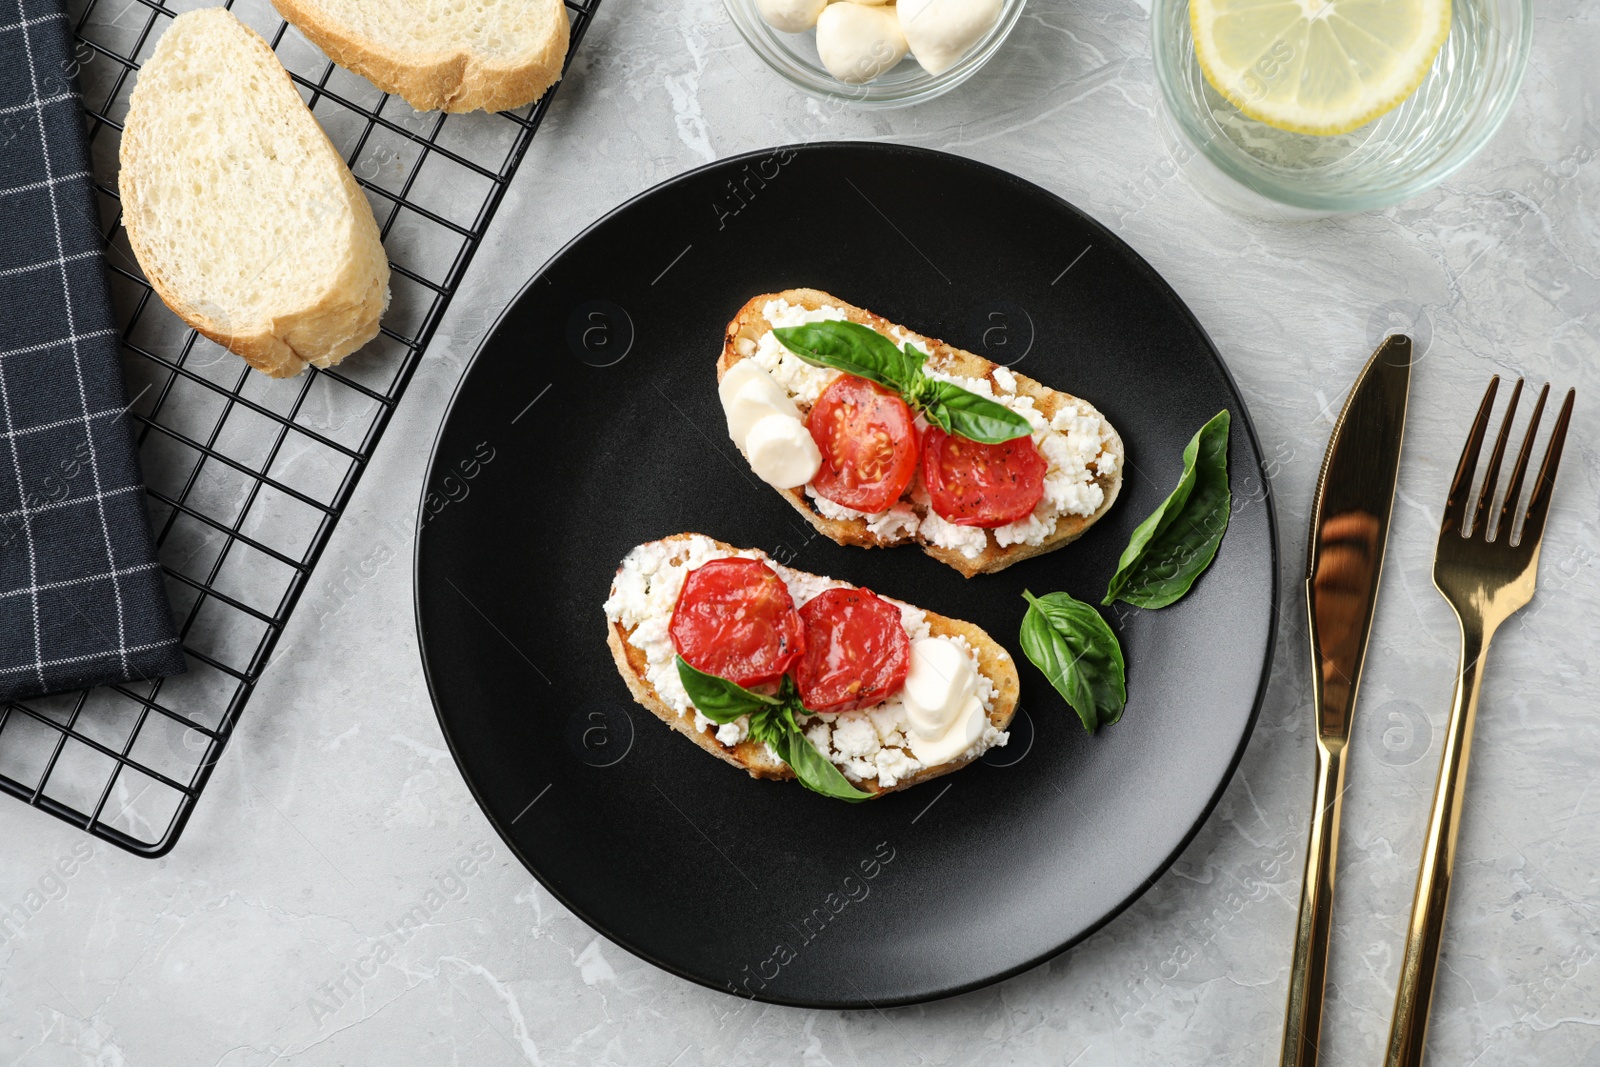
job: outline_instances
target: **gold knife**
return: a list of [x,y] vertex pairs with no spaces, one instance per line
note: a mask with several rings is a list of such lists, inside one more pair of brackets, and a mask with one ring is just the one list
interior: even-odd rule
[[1289,986],[1281,1061],[1282,1067],[1313,1067],[1317,1063],[1332,917],[1341,803],[1353,710],[1373,616],[1396,486],[1412,365],[1411,339],[1395,334],[1378,347],[1357,380],[1336,423],[1319,477],[1310,527],[1306,587],[1317,737],[1317,780]]

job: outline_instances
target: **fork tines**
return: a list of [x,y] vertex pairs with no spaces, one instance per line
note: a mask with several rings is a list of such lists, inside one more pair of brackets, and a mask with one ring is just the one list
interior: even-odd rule
[[[1493,541],[1503,537],[1509,542],[1533,445],[1550,389],[1548,382],[1541,388],[1495,524],[1490,528],[1494,500],[1505,451],[1523,387],[1523,379],[1516,380],[1477,498],[1473,499],[1470,491],[1500,381],[1497,375],[1491,379],[1471,429],[1448,497],[1441,536],[1450,534]],[[1516,543],[1537,542],[1547,516],[1551,494],[1575,400],[1575,390],[1569,389],[1554,427],[1523,518],[1521,533]]]

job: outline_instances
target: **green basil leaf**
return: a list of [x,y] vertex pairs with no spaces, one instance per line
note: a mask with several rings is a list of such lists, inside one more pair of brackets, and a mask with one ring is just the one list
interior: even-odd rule
[[779,698],[767,696],[747,690],[728,680],[699,670],[678,655],[676,659],[677,671],[685,689],[695,707],[710,720],[719,724],[727,724],[745,715],[753,714],[780,705]]
[[840,370],[893,389],[941,430],[983,443],[998,443],[1031,434],[1031,428],[1026,419],[996,401],[985,398],[952,383],[924,377],[921,370],[927,355],[908,342],[898,349],[890,339],[865,325],[842,321],[828,321],[773,329],[778,340],[808,364]]
[[786,703],[776,717],[781,729],[778,739],[771,743],[780,756],[791,768],[803,786],[826,796],[851,802],[858,802],[872,799],[876,794],[858,789],[848,781],[834,764],[806,738],[794,719],[792,703]]
[[774,336],[804,361],[813,365],[835,369],[871,380],[903,394],[913,385],[923,358],[922,353],[909,354],[896,346],[891,340],[867,326],[847,321],[826,321],[773,329]]
[[1037,597],[1025,590],[1023,594],[1029,605],[1020,630],[1021,646],[1031,662],[1038,667],[1080,718],[1088,733],[1119,720],[1126,702],[1125,663],[1120,644],[1113,631],[1093,606],[1060,592]]
[[779,750],[779,741],[783,734],[782,705],[765,708],[751,715],[749,725],[749,736],[754,742],[770,744],[775,750]]
[[785,674],[781,679],[775,703],[750,715],[749,735],[752,740],[769,744],[776,750],[785,729],[783,714],[787,707],[801,708],[797,688],[791,675]]
[[920,411],[929,424],[949,434],[954,433],[949,410],[941,403],[931,402],[936,387],[946,384],[933,379],[924,378],[920,373],[911,392],[907,396],[907,400],[914,410]]
[[1226,466],[1230,423],[1229,412],[1224,409],[1199,429],[1183,451],[1184,470],[1177,487],[1161,505],[1137,527],[1122,555],[1102,603],[1108,605],[1119,599],[1143,608],[1163,608],[1183,597],[1214,559],[1231,515],[1231,497]]
[[946,381],[925,378],[920,382],[915,399],[928,421],[943,430],[982,443],[993,444],[1031,435],[1032,427],[1024,417],[1001,404]]

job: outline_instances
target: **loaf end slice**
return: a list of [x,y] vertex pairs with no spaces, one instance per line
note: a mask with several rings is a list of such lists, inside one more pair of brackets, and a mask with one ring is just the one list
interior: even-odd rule
[[417,111],[506,111],[538,100],[560,77],[568,48],[569,20],[563,0],[475,0],[454,4],[423,0],[273,0],[280,13],[337,63],[367,78],[384,91],[400,96]]
[[330,367],[374,337],[388,301],[389,268],[373,215],[365,196],[265,41],[224,8],[191,11],[174,19],[138,75],[121,143],[119,184],[125,230],[140,266],[161,299],[188,324],[274,378],[296,375],[308,364]]

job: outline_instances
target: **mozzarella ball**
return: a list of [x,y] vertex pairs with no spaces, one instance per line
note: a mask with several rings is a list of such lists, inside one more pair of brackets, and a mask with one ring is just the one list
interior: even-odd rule
[[1002,0],[899,0],[897,5],[899,22],[911,52],[929,74],[937,75],[948,69],[994,26],[1001,14]]
[[767,414],[756,421],[745,438],[744,445],[753,472],[764,481],[780,489],[794,489],[805,485],[815,477],[822,463],[820,450],[806,426],[797,418],[781,414]]
[[756,7],[762,18],[770,25],[783,32],[798,33],[809,29],[816,25],[819,16],[827,5],[829,0],[755,0]]
[[834,77],[845,83],[858,84],[869,81],[897,65],[907,52],[907,41],[892,7],[866,5],[847,2],[830,4],[817,21],[817,49],[823,64]]

